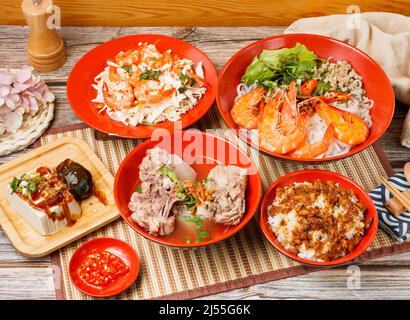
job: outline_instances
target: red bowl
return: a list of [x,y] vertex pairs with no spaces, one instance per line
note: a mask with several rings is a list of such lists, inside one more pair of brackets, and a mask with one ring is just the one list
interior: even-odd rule
[[[344,158],[363,150],[378,140],[388,128],[394,113],[395,101],[392,87],[388,78],[382,69],[375,61],[362,51],[344,42],[328,37],[309,34],[284,34],[263,39],[249,45],[237,52],[226,64],[219,75],[216,99],[219,111],[227,125],[243,140],[261,151],[277,157],[291,160],[307,162],[320,162]],[[369,98],[374,100],[375,104],[371,110],[371,114],[373,122],[368,139],[363,143],[352,148],[348,153],[337,156],[319,159],[297,159],[261,148],[255,144],[245,135],[239,132],[239,128],[231,118],[230,111],[237,93],[236,89],[247,67],[256,56],[264,49],[278,49],[288,47],[292,47],[297,43],[304,44],[322,58],[332,57],[336,60],[347,60],[363,78],[363,86]]]
[[[69,274],[72,282],[79,290],[86,294],[96,297],[107,297],[116,295],[129,288],[133,284],[139,273],[140,269],[140,261],[134,249],[127,243],[114,238],[96,238],[85,243],[78,248],[71,257],[69,265]],[[129,272],[125,275],[117,279],[107,287],[103,288],[99,288],[89,284],[80,278],[76,272],[82,260],[91,253],[101,250],[107,251],[122,259],[125,264],[129,267]]]
[[[370,197],[366,191],[352,180],[337,173],[323,170],[302,170],[287,174],[278,179],[269,186],[262,200],[260,211],[259,223],[265,236],[272,245],[282,253],[292,259],[305,264],[320,266],[329,266],[343,264],[348,262],[354,259],[364,252],[369,246],[375,237],[378,227],[378,218],[376,209]],[[268,218],[267,207],[274,201],[275,195],[275,191],[277,187],[283,187],[291,184],[295,182],[303,182],[307,181],[312,182],[318,179],[325,181],[332,181],[339,184],[341,188],[352,190],[359,200],[367,209],[365,213],[365,217],[369,216],[373,218],[371,225],[365,232],[361,241],[354,251],[342,257],[335,260],[324,262],[319,262],[301,258],[285,249],[279,242],[268,223]]]
[[213,105],[215,98],[215,91],[217,80],[217,72],[211,60],[201,51],[195,47],[181,40],[172,37],[150,34],[152,35],[135,35],[127,36],[115,39],[102,44],[91,50],[78,61],[72,70],[68,79],[67,86],[67,94],[69,102],[73,110],[80,119],[95,129],[106,133],[128,138],[146,138],[150,137],[153,131],[158,128],[162,128],[172,130],[174,122],[168,121],[164,121],[154,125],[139,125],[134,127],[125,125],[120,122],[110,119],[105,112],[99,113],[94,104],[90,101],[96,97],[96,90],[91,86],[94,81],[94,77],[98,75],[104,68],[108,59],[112,59],[118,52],[128,50],[136,47],[139,42],[155,43],[160,50],[166,50],[170,49],[180,57],[191,59],[196,64],[202,60],[205,79],[209,85],[205,94],[191,110],[185,114],[181,116],[182,127],[185,128],[191,125],[201,118],[209,109]]
[[[262,191],[262,184],[256,167],[248,156],[235,145],[217,136],[201,132],[197,130],[179,131],[173,135],[169,135],[160,141],[153,138],[142,143],[129,153],[120,166],[115,177],[114,188],[114,195],[116,203],[124,220],[138,233],[148,239],[163,245],[182,248],[198,247],[212,244],[223,240],[231,236],[240,230],[251,220],[258,208]],[[192,166],[198,174],[199,179],[205,179],[209,172],[217,163],[235,165],[248,170],[248,184],[246,192],[246,212],[241,222],[237,225],[229,228],[225,226],[212,224],[211,238],[198,243],[184,243],[184,230],[178,227],[178,219],[176,230],[169,236],[154,236],[134,222],[131,218],[131,212],[128,207],[131,196],[136,187],[140,184],[139,173],[139,165],[145,156],[146,150],[157,146],[162,147],[170,153],[177,154]]]

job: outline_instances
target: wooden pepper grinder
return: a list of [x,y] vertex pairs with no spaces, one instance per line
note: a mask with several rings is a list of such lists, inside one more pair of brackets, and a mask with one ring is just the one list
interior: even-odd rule
[[36,70],[44,72],[54,71],[64,65],[66,58],[63,40],[57,32],[55,28],[49,28],[47,25],[47,21],[51,14],[51,11],[47,12],[48,8],[53,5],[52,0],[23,0],[22,5],[22,10],[24,14],[26,22],[29,27],[29,34],[27,46],[28,57],[31,64]]

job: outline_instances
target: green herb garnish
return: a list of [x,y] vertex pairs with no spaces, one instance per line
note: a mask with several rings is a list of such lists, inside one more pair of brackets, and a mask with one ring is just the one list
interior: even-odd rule
[[202,241],[203,239],[207,239],[210,238],[210,233],[208,231],[204,230],[199,230],[197,233],[197,237],[196,242],[198,243]]
[[182,73],[181,73],[179,77],[180,82],[184,85],[191,86],[195,85],[196,81],[195,79],[186,74]]
[[161,166],[157,171],[163,175],[164,175],[168,177],[175,183],[180,184],[180,183],[176,174],[175,171],[165,166]]
[[165,166],[161,166],[157,171],[163,175],[169,177],[176,186],[177,191],[176,195],[182,200],[188,199],[187,198],[188,196],[184,187],[178,178],[175,171]]
[[292,81],[301,80],[302,82],[312,77],[317,64],[320,60],[316,54],[305,46],[302,44],[298,43],[292,48],[286,48],[275,50],[263,50],[260,55],[254,58],[252,62],[247,68],[245,73],[242,78],[242,82],[248,85],[252,85],[256,82],[261,84],[270,89],[283,84],[287,84]]
[[184,187],[180,187],[178,191],[177,190],[177,195],[181,200],[185,200],[187,199],[187,195],[186,191]]
[[201,217],[197,216],[189,215],[183,215],[182,217],[185,221],[189,222],[194,223],[197,229],[199,229],[201,228],[204,221]]
[[314,91],[314,95],[318,95],[319,96],[323,95],[329,91],[331,90],[330,84],[322,82],[319,82],[317,86]]
[[142,193],[142,187],[143,186],[139,185],[135,188],[135,192]]
[[204,220],[200,217],[192,215],[183,215],[182,217],[185,221],[190,222],[195,224],[195,229],[196,227],[197,234],[196,238],[195,243],[200,243],[202,240],[210,237],[210,233],[208,231],[204,230],[202,230],[202,227]]
[[11,188],[14,193],[18,187],[20,180],[17,178],[15,176],[10,184],[10,188]]
[[181,73],[179,77],[179,79],[182,85],[178,90],[179,93],[183,93],[187,90],[187,86],[194,86],[196,82],[196,80],[188,75],[183,73]]
[[128,74],[130,74],[132,70],[132,67],[130,66],[122,66],[121,68],[125,70]]
[[186,201],[185,206],[189,209],[193,208],[195,205],[197,201],[197,200],[193,195],[189,195]]
[[197,199],[191,194],[189,194],[184,186],[179,180],[177,176],[175,171],[165,166],[161,166],[157,171],[161,174],[168,177],[173,181],[176,186],[176,190],[177,190],[176,194],[181,200],[185,201],[185,206],[189,209],[190,209],[194,208],[197,201]]
[[[13,178],[12,182],[9,184],[13,194],[15,192],[21,194],[26,197],[30,199],[31,199],[31,194],[38,191],[40,186],[42,186],[44,182],[43,179],[40,174],[36,174],[32,176],[26,175],[28,174],[23,174],[20,178],[14,177]],[[25,184],[23,187],[21,184],[24,180]]]
[[277,87],[278,87],[278,82],[276,81],[271,81],[273,80],[265,79],[267,80],[263,80],[262,83],[263,86],[269,89],[273,89]]
[[142,80],[151,80],[156,79],[161,75],[161,71],[159,70],[155,70],[149,69],[151,70],[146,70],[145,72],[141,73],[139,79]]
[[36,182],[32,181],[31,180],[27,186],[27,188],[30,193],[33,192],[37,191],[37,186]]

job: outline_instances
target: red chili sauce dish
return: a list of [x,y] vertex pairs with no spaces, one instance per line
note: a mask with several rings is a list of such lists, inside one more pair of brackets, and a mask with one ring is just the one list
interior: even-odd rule
[[85,257],[78,268],[77,273],[80,278],[90,284],[95,286],[104,288],[108,286],[118,278],[122,277],[129,272],[129,267],[124,263],[122,259],[115,255],[107,251],[99,251],[92,253]]
[[69,271],[71,279],[76,287],[81,291],[89,295],[97,297],[106,297],[118,294],[131,286],[139,273],[140,265],[138,257],[132,247],[126,243],[120,240],[112,238],[96,238],[84,244],[77,249],[70,260]]

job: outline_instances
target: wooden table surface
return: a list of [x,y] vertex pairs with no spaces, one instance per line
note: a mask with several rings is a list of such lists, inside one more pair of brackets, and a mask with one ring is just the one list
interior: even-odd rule
[[[353,299],[363,298],[374,299],[402,299],[410,297],[410,252],[408,253],[381,258],[360,264],[360,288],[350,289],[348,285],[350,273],[345,267],[311,273],[307,275],[290,278],[209,296],[203,299],[290,299],[294,298],[305,299],[338,299],[342,298]],[[67,62],[62,69],[42,75],[58,99],[55,118],[52,128],[81,122],[72,112],[65,93],[68,74],[77,60],[88,51],[97,45],[114,38],[126,35],[142,33],[156,33],[173,36],[189,42],[203,50],[220,70],[226,61],[239,49],[256,40],[283,32],[283,28],[267,27],[223,28],[151,28],[129,27],[125,28],[91,27],[69,27],[59,30],[66,42]],[[55,299],[55,291],[53,273],[49,257],[38,259],[25,258],[16,252],[4,233],[0,229],[0,299]],[[27,28],[15,26],[0,26],[0,67],[20,67],[28,62],[25,47],[27,36]],[[400,132],[402,123],[408,107],[397,102],[394,119],[387,133],[382,137],[381,142],[389,160],[396,170],[410,159],[410,150],[400,146]],[[6,162],[22,153],[18,153],[7,157],[0,158],[0,162]]]

